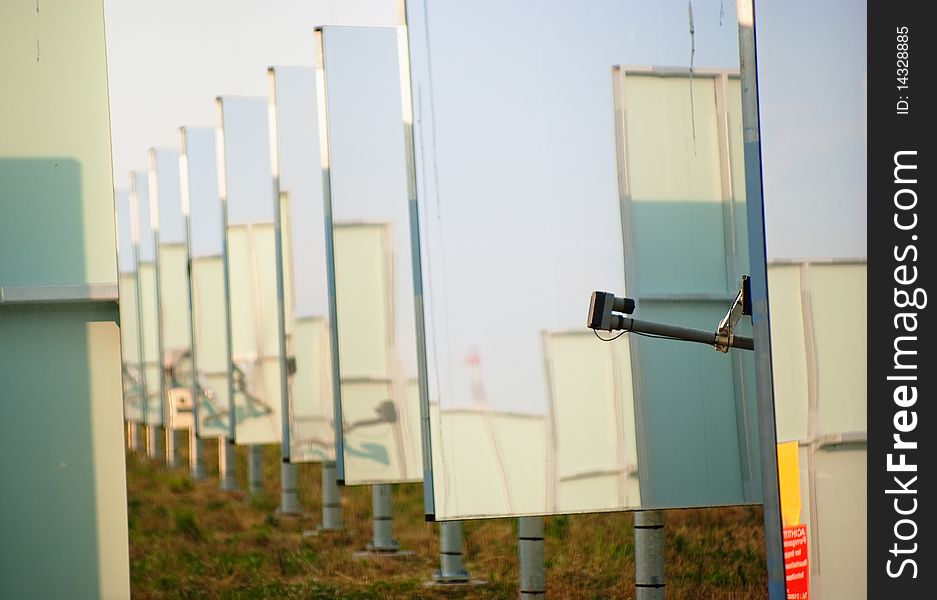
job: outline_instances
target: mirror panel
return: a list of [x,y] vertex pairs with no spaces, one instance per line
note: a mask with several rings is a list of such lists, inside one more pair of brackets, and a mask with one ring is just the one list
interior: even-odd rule
[[218,99],[221,139],[217,149],[219,153],[219,185],[225,221],[225,256],[228,291],[228,329],[230,337],[229,371],[236,405],[235,442],[240,445],[268,444],[279,443],[281,434],[280,356],[277,296],[274,209],[274,187],[271,169],[267,102],[265,98],[241,97],[223,97]]
[[270,69],[271,87],[270,106],[280,198],[278,226],[282,241],[282,259],[285,287],[284,309],[287,332],[287,352],[294,367],[289,383],[289,458],[291,462],[333,461],[335,456],[333,400],[324,217],[316,103],[317,98],[315,69],[311,67],[276,67]]
[[137,215],[137,281],[139,302],[141,358],[145,396],[144,408],[146,425],[161,426],[164,422],[161,360],[160,362],[158,299],[156,267],[156,244],[149,187],[149,177],[147,171],[134,171],[131,175],[131,197],[132,211]]
[[[715,1],[626,5],[603,3],[586,12],[573,2],[476,2],[468,6],[429,0],[407,2],[419,204],[421,287],[426,344],[427,428],[432,460],[426,511],[438,520],[759,502],[761,487],[751,357],[719,354],[704,346],[666,340],[626,339],[607,345],[584,326],[591,291],[610,290],[639,299],[636,317],[714,331],[738,290],[740,276],[748,271],[737,26],[734,11]],[[495,468],[471,469],[468,454],[495,463]],[[589,446],[576,442],[592,432]]]
[[192,345],[198,420],[197,433],[202,438],[226,437],[230,434],[230,395],[228,375],[228,338],[223,249],[223,218],[217,183],[216,140],[216,129],[185,127],[180,130],[182,152],[181,167],[184,207],[186,215],[186,239],[187,253],[190,263],[190,292]]
[[157,237],[158,301],[160,317],[159,343],[164,383],[167,426],[173,429],[191,429],[193,425],[191,343],[188,298],[187,252],[185,242],[185,224],[182,208],[178,150],[150,149],[150,190],[152,201],[158,214],[156,233]]
[[[802,1],[758,0],[755,15],[766,251],[768,260],[771,345],[778,443],[797,445],[799,460],[790,469],[798,474],[799,489],[790,491],[781,486],[781,509],[784,527],[807,526],[810,597],[865,597],[867,498],[866,481],[867,421],[866,160],[867,11],[864,1],[840,0],[820,4]],[[817,71],[813,61],[822,54],[830,68]],[[809,50],[795,40],[810,38],[818,41]],[[822,86],[824,94],[814,94],[815,86]]]
[[140,323],[138,311],[135,232],[134,224],[135,216],[132,210],[130,192],[125,189],[115,190],[115,210],[117,233],[118,284],[121,344],[122,379],[125,420],[134,423],[143,423],[143,400],[144,388],[141,368]]
[[320,100],[320,137],[324,142],[323,158],[330,257],[330,299],[333,303],[333,381],[337,381],[335,411],[338,478],[346,484],[383,483],[418,481],[422,478],[415,320],[407,178],[407,142],[402,120],[402,101],[397,29],[391,28],[325,27],[318,32],[320,47],[319,65],[324,99]]

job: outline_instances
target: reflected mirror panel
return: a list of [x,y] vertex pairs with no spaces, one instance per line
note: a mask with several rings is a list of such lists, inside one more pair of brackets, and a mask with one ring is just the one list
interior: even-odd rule
[[219,159],[219,185],[225,222],[226,272],[228,291],[228,329],[230,337],[229,371],[236,407],[235,443],[243,445],[279,443],[281,434],[281,415],[280,358],[277,297],[273,180],[271,170],[267,99],[234,96],[218,98],[221,138],[217,148]]
[[289,462],[333,461],[335,456],[331,350],[326,262],[325,230],[316,103],[316,75],[313,67],[276,67],[269,70],[271,89],[270,104],[273,141],[280,196],[278,228],[282,239],[282,264],[285,286],[283,308],[286,325],[287,356],[291,374],[289,380]]
[[422,480],[417,358],[407,178],[407,142],[402,120],[402,97],[397,28],[325,27],[319,31],[321,83],[319,133],[324,143],[323,158],[330,253],[330,299],[333,303],[333,369],[336,395],[337,473],[344,484],[389,483]]
[[158,214],[156,232],[157,239],[158,299],[160,322],[159,340],[166,408],[167,426],[173,429],[191,429],[193,425],[193,412],[191,386],[192,369],[191,362],[188,296],[187,253],[185,239],[185,224],[182,209],[179,162],[179,151],[172,149],[150,149],[150,198]]
[[198,404],[197,436],[205,438],[224,437],[229,434],[230,395],[229,391],[227,350],[228,346],[227,309],[223,256],[223,217],[217,184],[216,129],[185,127],[180,130],[182,152],[180,166],[186,222],[186,244],[190,267],[191,302],[190,325],[192,336],[194,385],[192,389]]
[[576,2],[478,2],[466,5],[429,0],[407,2],[419,207],[418,212],[426,365],[427,434],[432,444],[426,511],[439,520],[634,509],[758,503],[761,492],[751,357],[679,341],[628,337],[604,342],[585,326],[591,292],[606,290],[638,299],[637,318],[714,331],[735,297],[748,265],[735,8],[716,1],[623,4],[603,2],[586,11]]
[[117,237],[118,279],[120,321],[124,418],[131,423],[143,423],[143,410],[144,390],[141,360],[137,290],[136,252],[134,220],[135,216],[132,210],[130,192],[125,189],[117,189],[115,194]]
[[[866,597],[866,484],[867,422],[866,142],[866,3],[846,0],[825,3],[758,1],[755,17],[761,136],[772,364],[781,479],[781,512],[785,531],[806,527],[810,598]],[[836,68],[817,71],[812,63],[819,52]],[[809,50],[794,39],[816,39],[817,43]],[[811,93],[822,85],[824,94]]]
[[131,175],[131,209],[136,216],[137,246],[137,280],[140,324],[139,338],[143,379],[145,421],[147,425],[158,426],[163,424],[162,385],[162,375],[159,346],[159,326],[156,258],[156,243],[149,190],[149,177],[147,171],[134,171]]

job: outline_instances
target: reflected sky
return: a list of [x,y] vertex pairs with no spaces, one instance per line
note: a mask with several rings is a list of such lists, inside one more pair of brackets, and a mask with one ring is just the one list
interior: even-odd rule
[[151,194],[155,197],[159,215],[158,228],[160,244],[173,244],[185,242],[185,225],[182,212],[181,193],[179,170],[179,151],[172,149],[152,149],[150,153],[151,171]]
[[275,67],[272,75],[276,101],[278,157],[280,190],[289,194],[292,255],[297,319],[312,316],[326,317],[328,313],[328,300],[325,255],[325,230],[322,193],[322,175],[320,166],[315,81],[315,70],[311,67]]
[[137,219],[137,224],[138,262],[155,262],[155,240],[153,232],[153,224],[151,220],[151,205],[149,193],[148,171],[132,171],[131,176],[131,188],[132,200]]
[[133,214],[131,210],[130,192],[126,189],[117,189],[115,193],[116,221],[116,228],[118,252],[118,268],[121,273],[132,273],[136,271],[136,266],[133,245],[133,235],[132,224]]
[[[619,219],[611,81],[611,65],[690,66],[691,50],[695,67],[738,68],[737,30],[734,5],[715,1],[693,3],[693,37],[687,4],[535,2],[453,4],[429,0],[408,6],[419,151],[426,297],[432,325],[445,329],[430,335],[438,341],[430,350],[430,383],[437,386],[441,406],[472,406],[476,401],[470,380],[474,369],[481,369],[486,385],[487,401],[493,409],[538,412],[545,410],[546,390],[538,331],[582,329],[589,295],[594,289],[623,289],[623,254]],[[477,352],[478,363],[470,365],[468,359]]]
[[212,256],[220,256],[223,250],[222,212],[218,190],[216,162],[215,130],[211,128],[197,128],[187,127],[182,129],[181,136],[186,165],[186,181],[192,233],[190,250],[193,257]]
[[406,178],[407,173],[398,63],[396,54],[397,38],[395,29],[355,28],[332,27],[324,30],[324,50],[328,112],[332,217],[334,223],[390,223],[393,243],[393,280],[396,356],[409,378],[417,375],[413,293]]
[[219,177],[223,174],[224,182],[219,179],[227,205],[227,225],[258,223],[272,223],[274,219],[273,197],[267,100],[263,97],[241,97],[231,96],[219,98],[218,103],[224,142],[222,167]]
[[[767,250],[769,258],[853,258],[866,256],[866,5],[850,0],[818,2],[766,0],[757,2],[758,74]],[[791,31],[796,31],[800,42],[791,44]]]

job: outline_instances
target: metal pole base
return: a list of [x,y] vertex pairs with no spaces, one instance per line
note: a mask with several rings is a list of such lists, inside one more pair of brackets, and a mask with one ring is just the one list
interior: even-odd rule
[[440,548],[440,569],[433,573],[432,580],[424,583],[425,587],[447,587],[451,588],[466,587],[473,587],[486,584],[484,580],[471,579],[463,563],[462,548],[462,523],[458,521],[439,522]]
[[235,477],[235,445],[233,441],[223,437],[218,438],[219,474],[219,486],[222,491],[236,491],[238,488]]
[[316,531],[320,533],[343,530],[343,525],[341,515],[341,506],[339,490],[336,477],[336,466],[334,461],[322,462],[322,489],[321,493],[322,499],[322,521],[317,527]]
[[518,541],[520,570],[520,586],[519,595],[521,599],[542,599],[545,593],[544,550],[543,517],[521,517],[518,519],[519,525]]
[[277,511],[278,515],[289,517],[297,517],[302,515],[302,509],[300,505],[297,488],[298,486],[298,465],[289,463],[282,462],[280,471],[281,493],[281,501]]
[[366,547],[366,551],[354,553],[355,559],[370,556],[379,556],[383,557],[392,556],[396,557],[413,556],[413,551],[400,550],[398,542],[393,537],[391,486],[387,484],[372,485],[372,540]]
[[440,546],[440,570],[435,573],[433,577],[434,581],[445,582],[464,582],[470,580],[469,575],[463,564],[462,547],[462,527],[461,522],[455,521],[451,522],[441,522],[439,526]]
[[248,447],[248,488],[251,496],[258,496],[264,493],[263,480],[263,446],[257,445],[252,445]]
[[634,513],[635,555],[635,574],[636,600],[664,600],[665,596],[664,579],[664,519],[662,511],[639,511]]

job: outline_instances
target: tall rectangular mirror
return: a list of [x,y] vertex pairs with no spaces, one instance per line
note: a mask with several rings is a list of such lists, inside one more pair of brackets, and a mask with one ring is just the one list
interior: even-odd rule
[[[866,154],[867,15],[865,2],[842,0],[826,3],[757,1],[754,28],[757,44],[758,94],[763,165],[764,210],[772,365],[778,439],[785,554],[796,554],[798,578],[790,579],[786,592],[812,598],[866,598],[867,451]],[[814,60],[820,55],[831,68],[816,70]],[[791,540],[807,539],[805,546],[787,547]],[[809,49],[795,40],[814,39]]]
[[325,194],[329,280],[333,342],[332,352],[335,405],[337,477],[346,484],[387,483],[418,481],[422,478],[416,341],[407,178],[407,140],[401,119],[402,109],[401,70],[397,28],[325,27],[317,32],[319,44],[319,130]]
[[117,189],[115,193],[115,211],[117,230],[117,252],[119,302],[121,337],[121,351],[124,410],[124,418],[131,426],[129,443],[135,450],[139,437],[136,426],[144,424],[143,399],[144,390],[141,366],[141,353],[137,290],[137,253],[134,241],[135,237],[134,213],[132,209],[130,192],[126,189]]
[[715,0],[645,4],[602,3],[589,9],[570,1],[454,4],[435,0],[411,0],[407,8],[417,170],[421,298],[427,369],[420,373],[426,387],[424,436],[431,440],[426,512],[438,520],[754,503],[761,501],[758,437],[751,357],[679,341],[628,337],[607,343],[584,326],[592,290],[606,290],[638,299],[637,318],[714,331],[736,294],[748,263],[742,157],[738,30],[733,8]]
[[158,339],[160,351],[166,409],[166,426],[173,430],[187,430],[193,427],[193,411],[191,389],[192,364],[190,346],[191,342],[188,297],[188,260],[186,247],[185,222],[183,216],[178,151],[173,149],[150,149],[150,193],[156,216],[158,302],[160,329]]
[[181,142],[181,159],[180,166],[186,223],[186,244],[190,276],[190,307],[193,365],[193,393],[198,406],[194,407],[197,415],[196,432],[199,437],[206,438],[227,437],[230,429],[230,402],[227,353],[228,335],[226,316],[227,310],[223,256],[223,218],[217,185],[216,132],[213,128],[184,127],[180,130]]
[[235,401],[235,442],[242,445],[278,444],[281,434],[281,416],[280,358],[275,261],[274,202],[269,138],[267,102],[265,98],[227,96],[217,99],[220,139],[217,145],[220,195],[224,218],[225,268],[228,293],[229,373]]
[[325,229],[316,104],[317,100],[315,71],[313,67],[274,67],[269,69],[270,87],[271,134],[280,201],[277,226],[282,240],[281,264],[284,274],[284,298],[280,307],[287,332],[285,361],[293,371],[288,382],[288,459],[292,462],[333,461],[335,456],[331,351],[326,263]]
[[[149,193],[149,177],[147,171],[134,171],[131,175],[131,196],[132,212],[136,214],[137,236],[137,277],[140,323],[141,366],[143,373],[145,423],[152,428],[163,426],[164,416],[161,362],[159,352],[159,325],[156,256],[156,243],[154,231],[153,209]],[[156,448],[154,444],[158,444],[153,436],[154,429],[150,429],[148,440],[151,457]]]

